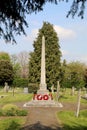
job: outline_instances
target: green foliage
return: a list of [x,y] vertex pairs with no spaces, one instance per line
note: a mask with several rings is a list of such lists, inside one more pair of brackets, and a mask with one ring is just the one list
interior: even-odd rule
[[[15,33],[17,35],[21,35],[21,33],[25,34],[24,26],[27,27],[28,27],[28,24],[26,18],[26,14],[30,14],[34,12],[37,13],[38,11],[42,11],[44,6],[47,2],[52,3],[59,4],[60,1],[64,1],[68,2],[70,0],[30,0],[32,1],[28,0],[16,0],[12,1],[8,0],[4,0],[4,3],[3,0],[0,0],[0,25],[1,23],[0,28],[0,37],[3,37],[4,38],[6,42],[14,42],[12,43],[16,42],[14,37]],[[70,11],[69,11],[67,16],[71,14],[72,17],[74,17],[77,13],[82,19],[84,15],[84,12],[87,0],[73,0],[72,3],[72,5]]]
[[[76,14],[83,19],[84,17],[84,12],[87,0],[73,0],[71,8],[67,15],[67,18],[70,14],[73,18]],[[67,0],[67,1],[68,1],[69,0]]]
[[0,109],[0,116],[3,116],[4,114],[2,109]]
[[5,116],[15,116],[17,112],[18,108],[16,105],[10,104],[6,104],[5,107],[4,105],[2,109]]
[[59,38],[58,40],[57,34],[54,29],[52,24],[48,23],[49,22],[44,22],[42,27],[39,31],[38,37],[37,38],[33,45],[34,47],[34,52],[30,53],[29,71],[29,83],[36,83],[40,84],[40,79],[41,63],[41,54],[42,38],[43,34],[45,37],[45,51],[46,67],[46,81],[48,88],[52,86],[52,84],[56,84],[58,79],[59,79],[59,75],[60,61],[61,55],[59,43]]
[[64,85],[68,83],[67,82],[65,78],[65,74],[67,66],[66,60],[63,60],[62,64],[61,62],[60,72],[60,76],[59,80],[62,88],[67,85]]
[[[71,88],[73,86],[77,88],[78,89],[82,87],[84,87],[85,83],[84,82],[84,75],[85,65],[83,63],[77,62],[72,62],[68,64],[66,64],[65,70],[63,71],[65,71],[63,76],[62,85],[62,86],[66,87],[70,87]],[[62,68],[64,68],[63,66]]]
[[16,111],[17,116],[27,116],[28,112],[27,110],[22,110],[20,109]]
[[2,120],[0,120],[0,130],[20,130],[21,126],[24,124],[25,120],[25,119],[21,117],[22,118],[18,117],[13,117],[15,118],[2,118]]
[[75,117],[75,112],[69,111],[61,111],[57,113],[58,119],[62,120],[61,121],[62,127],[63,125],[63,130],[86,130],[87,128],[87,116],[85,116],[85,113],[87,115],[87,110],[82,110],[81,112],[80,110],[80,115],[77,119],[77,117]]
[[11,84],[13,80],[14,77],[12,64],[7,60],[0,60],[0,84],[3,85],[4,85],[5,82],[8,82],[8,84]]
[[84,78],[86,91],[87,91],[87,69],[86,67],[84,74]]
[[0,52],[0,60],[6,60],[10,61],[10,57],[8,53],[4,52]]
[[[16,87],[14,91],[14,97],[12,92],[10,92],[6,93],[6,95],[4,98],[0,98],[0,105],[11,104],[15,103],[22,102],[30,101],[32,98],[32,94],[25,94],[23,93],[23,89],[18,88],[17,90]],[[1,92],[3,93],[0,93],[1,95],[5,95],[5,93]]]
[[20,124],[16,123],[18,122],[12,121],[9,127],[4,130],[19,130],[20,128]]
[[1,115],[8,116],[26,116],[28,114],[27,110],[21,109],[16,106],[16,105],[11,104],[7,104],[4,106],[3,107],[1,110],[1,111],[0,115],[3,116]]
[[19,78],[21,73],[21,67],[19,63],[15,63],[17,64],[13,64],[14,77],[14,79],[17,78]]
[[27,87],[28,85],[28,79],[22,78],[18,77],[20,78],[16,77],[18,78],[14,78],[13,85],[17,87]]
[[36,93],[39,88],[39,84],[35,84],[31,83],[32,84],[28,84],[29,93]]

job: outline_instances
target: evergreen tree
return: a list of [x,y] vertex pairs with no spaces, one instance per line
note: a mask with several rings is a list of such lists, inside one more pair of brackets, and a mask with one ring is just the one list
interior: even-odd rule
[[87,93],[87,69],[86,67],[84,74],[84,78],[86,91]]
[[30,53],[29,71],[29,83],[39,83],[40,85],[40,81],[41,65],[41,54],[42,38],[43,34],[45,37],[45,54],[46,70],[46,80],[47,86],[48,88],[52,86],[52,84],[56,85],[57,81],[59,78],[60,61],[61,55],[59,43],[59,38],[58,40],[57,34],[54,29],[52,24],[48,23],[49,22],[44,22],[42,27],[39,31],[38,36],[34,42],[33,46],[34,48],[34,52]]
[[10,84],[13,82],[14,75],[13,72],[13,68],[11,63],[7,60],[0,60],[0,85],[4,85],[5,82],[9,82],[7,83]]
[[66,61],[65,58],[61,64],[60,73],[60,80],[59,78],[61,86],[63,89],[65,86],[65,84],[67,84],[66,77],[65,73],[66,75],[67,63]]
[[0,52],[0,85],[4,85],[5,82],[8,82],[10,85],[13,81],[14,76],[13,67],[11,62],[10,55],[8,53],[4,52]]

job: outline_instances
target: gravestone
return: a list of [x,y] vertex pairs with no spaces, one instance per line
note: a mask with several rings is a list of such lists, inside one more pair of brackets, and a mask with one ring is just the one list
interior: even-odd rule
[[5,82],[4,91],[4,92],[8,92],[9,91],[9,87],[7,82]]
[[27,94],[28,94],[28,87],[25,87],[24,89],[24,93]]
[[54,83],[51,88],[52,93],[54,93]]

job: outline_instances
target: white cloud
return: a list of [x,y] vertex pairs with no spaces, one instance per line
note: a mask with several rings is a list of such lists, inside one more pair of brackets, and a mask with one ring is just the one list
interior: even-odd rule
[[62,40],[75,38],[76,36],[76,34],[73,30],[64,28],[60,26],[56,25],[55,24],[54,28],[58,35],[58,37]]
[[62,59],[65,59],[69,62],[75,61],[79,61],[83,63],[87,64],[87,55],[83,55],[79,54],[79,55],[67,52],[67,51],[62,50],[62,56],[63,54]]
[[[76,34],[73,30],[67,29],[60,26],[55,25],[54,28],[57,33],[59,38],[61,39],[59,40],[63,40],[68,39],[68,40],[74,38],[75,38]],[[25,40],[32,43],[35,39],[36,38],[38,33],[38,29],[33,29],[28,35],[27,37],[24,37],[24,41]]]
[[87,64],[87,55],[82,55],[81,56],[80,55],[78,59],[80,59],[78,60]]
[[65,55],[69,55],[69,52],[65,50],[61,50],[63,57]]
[[27,37],[24,37],[24,41],[25,40],[28,42],[33,43],[33,42],[37,36],[38,32],[38,29],[33,29],[30,34],[29,33]]

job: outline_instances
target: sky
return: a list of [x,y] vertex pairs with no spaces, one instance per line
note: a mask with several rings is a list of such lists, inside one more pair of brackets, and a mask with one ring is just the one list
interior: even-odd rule
[[38,14],[32,13],[32,14],[27,16],[27,18],[26,18],[29,25],[29,27],[27,28],[25,28],[25,30],[27,34],[27,36],[22,35],[20,36],[16,36],[16,38],[17,44],[11,45],[13,44],[7,43],[5,43],[3,39],[0,39],[0,52],[4,51],[5,52],[9,53],[10,55],[15,54],[17,54],[23,51],[25,51],[29,52],[33,51],[33,42],[37,36],[38,32],[38,30],[42,28],[43,24],[43,22],[48,22],[52,24],[55,30],[56,31],[59,38],[60,49],[62,53],[62,60],[65,59],[66,59],[67,62],[78,61],[82,62],[87,64],[87,13],[86,15],[87,9],[85,9],[84,19],[83,20],[75,15],[74,20],[70,15],[67,19],[66,16],[68,11],[69,11],[71,4],[72,3],[60,2],[58,5],[52,4],[47,3],[43,8],[44,8],[43,11],[36,13]]

